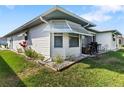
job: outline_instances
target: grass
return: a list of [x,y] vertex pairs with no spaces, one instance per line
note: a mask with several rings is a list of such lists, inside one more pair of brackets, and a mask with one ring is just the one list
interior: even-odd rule
[[12,87],[17,86],[26,86],[22,80],[20,79],[23,77],[19,77],[20,75],[20,73],[24,73],[27,69],[37,67],[34,63],[28,62],[25,60],[23,56],[19,55],[16,54],[16,53],[9,51],[0,51],[0,86],[8,86],[6,87],[10,86],[14,86]]
[[24,57],[13,52],[3,50],[5,51],[0,51],[0,86],[38,86],[36,87],[45,86],[43,87],[50,86],[54,86],[52,87],[58,86],[58,87],[62,86],[69,87],[67,86],[73,87],[73,86],[77,87],[86,86],[110,86],[124,86],[124,50],[120,50],[116,52],[112,52],[112,51],[102,55],[98,56],[94,58],[89,58],[85,59],[74,65],[60,72],[55,72],[50,69],[38,65],[32,62],[30,62],[26,61]]

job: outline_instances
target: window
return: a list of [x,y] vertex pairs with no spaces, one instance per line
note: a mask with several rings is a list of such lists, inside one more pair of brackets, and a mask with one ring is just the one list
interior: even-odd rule
[[54,47],[57,48],[62,48],[63,46],[63,38],[62,34],[54,34]]
[[69,37],[69,47],[79,47],[79,35],[75,34],[72,35],[72,33]]

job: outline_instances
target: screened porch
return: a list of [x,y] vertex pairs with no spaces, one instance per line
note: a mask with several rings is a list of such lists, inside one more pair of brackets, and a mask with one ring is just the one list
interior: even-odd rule
[[[58,45],[60,49],[61,48],[71,49],[71,50],[78,47],[80,48],[80,53],[85,54],[91,54],[96,53],[98,52],[96,47],[98,46],[94,45],[95,41],[96,42],[95,38],[95,34],[87,30],[83,27],[80,25],[70,21],[66,20],[52,20],[50,23],[52,24],[50,25],[52,30],[52,32],[55,36],[54,37],[54,48],[56,48]],[[63,47],[65,46],[64,43],[64,39],[63,41],[62,37],[65,37],[67,39],[68,37],[68,40],[65,41],[68,47]],[[54,49],[57,50],[58,50],[58,49]],[[93,46],[92,44],[93,42]],[[71,52],[73,52],[72,50]],[[63,35],[64,33],[64,36]],[[77,37],[79,38],[76,38]],[[94,47],[96,48],[93,48]]]

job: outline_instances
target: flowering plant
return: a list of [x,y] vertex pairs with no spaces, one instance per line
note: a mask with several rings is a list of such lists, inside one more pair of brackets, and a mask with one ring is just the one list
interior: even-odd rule
[[26,41],[24,41],[21,43],[22,42],[19,43],[20,45],[21,46],[25,49],[28,45]]

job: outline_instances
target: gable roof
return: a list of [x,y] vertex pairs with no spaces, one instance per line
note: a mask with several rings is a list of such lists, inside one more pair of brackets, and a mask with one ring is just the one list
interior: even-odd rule
[[20,32],[30,28],[39,24],[43,23],[45,22],[41,20],[41,18],[45,19],[47,21],[54,19],[54,20],[57,19],[62,19],[69,20],[73,22],[77,23],[83,26],[86,26],[87,24],[87,27],[92,27],[96,26],[96,25],[86,20],[81,17],[74,14],[58,6],[56,6],[52,8],[44,13],[40,15],[28,22],[21,26],[9,33],[4,36],[5,37],[7,37]]
[[41,15],[45,20],[58,19],[62,19],[69,20],[76,23],[81,24],[83,26],[89,24],[89,27],[97,26],[95,24],[87,20],[86,20],[83,18],[71,12],[66,10],[59,6],[56,6],[52,8],[46,12]]

